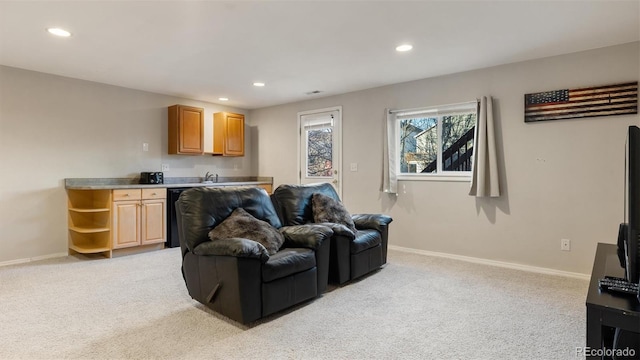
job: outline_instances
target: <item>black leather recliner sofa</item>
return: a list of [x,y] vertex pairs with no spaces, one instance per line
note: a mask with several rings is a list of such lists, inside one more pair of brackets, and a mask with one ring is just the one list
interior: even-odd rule
[[[331,227],[334,233],[331,239],[331,256],[329,274],[329,282],[341,284],[359,277],[377,269],[387,262],[388,232],[388,227],[392,220],[389,216],[378,214],[360,214],[351,216],[357,230],[355,235],[343,225],[326,223],[321,224]],[[314,221],[311,201],[313,194],[318,193],[328,196],[338,201],[340,200],[332,185],[326,183],[304,185],[280,185],[271,196],[274,205],[281,221],[285,225],[298,225],[311,223]]]
[[[331,229],[322,225],[282,227],[268,194],[261,188],[244,187],[224,188],[202,188],[184,190],[176,204],[177,221],[182,257],[182,272],[188,290],[191,297],[217,312],[241,323],[248,323],[319,295],[327,289]],[[269,255],[266,248],[258,242],[243,238],[228,238],[211,241],[208,236],[210,230],[219,225],[240,207],[255,218],[265,221],[284,234],[284,244],[275,254]]]

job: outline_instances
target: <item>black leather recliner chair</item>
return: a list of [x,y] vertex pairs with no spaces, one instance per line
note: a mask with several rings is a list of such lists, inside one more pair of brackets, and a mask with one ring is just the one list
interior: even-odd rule
[[[326,223],[321,224],[331,227],[334,233],[331,239],[331,251],[329,277],[329,282],[341,284],[361,276],[377,269],[387,262],[388,232],[388,226],[393,219],[389,216],[378,214],[359,214],[351,215],[357,230],[355,235],[343,225]],[[271,196],[273,202],[281,222],[285,225],[299,225],[314,222],[311,201],[313,193],[320,193],[339,201],[339,197],[332,186],[327,183],[304,185],[280,185]]]
[[[182,272],[190,296],[215,311],[241,323],[248,323],[319,295],[326,290],[327,285],[331,230],[321,225],[282,227],[269,196],[265,190],[256,187],[210,188],[192,188],[182,193],[176,204],[177,223],[182,256]],[[263,245],[249,239],[233,238],[211,241],[208,237],[209,231],[221,223],[237,208],[242,208],[254,217],[267,222],[284,234],[285,242],[281,249],[270,256]]]

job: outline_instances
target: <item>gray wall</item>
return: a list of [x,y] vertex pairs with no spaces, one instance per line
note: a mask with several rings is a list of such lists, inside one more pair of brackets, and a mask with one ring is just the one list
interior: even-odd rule
[[[0,263],[67,252],[66,201],[62,179],[72,177],[131,177],[142,171],[159,170],[162,162],[172,166],[166,176],[200,176],[211,169],[223,176],[242,175],[274,176],[276,184],[297,182],[296,112],[339,105],[343,106],[343,198],[351,212],[385,212],[394,217],[390,238],[393,245],[589,274],[597,241],[613,243],[623,212],[624,137],[628,124],[639,124],[639,116],[619,116],[529,124],[523,123],[523,97],[525,93],[639,80],[639,43],[630,44],[433,78],[247,112],[247,156],[240,159],[167,155],[166,106],[178,103],[204,107],[207,119],[216,111],[247,111],[194,101],[0,66]],[[495,101],[504,197],[494,200],[468,197],[467,182],[401,181],[398,199],[380,193],[383,109],[420,107],[471,100],[482,95],[492,95]],[[572,252],[560,252],[560,238],[572,239]],[[347,171],[351,162],[358,162],[358,172]],[[150,143],[149,152],[142,152],[142,142]]]
[[[249,111],[252,121],[257,127],[255,142],[259,174],[274,176],[274,184],[297,182],[296,166],[297,158],[296,112],[341,105],[343,109],[343,200],[351,212],[385,212],[394,218],[390,232],[390,243],[397,246],[460,255],[586,274],[590,272],[597,242],[615,242],[618,224],[623,218],[624,145],[627,125],[640,123],[638,116],[616,116],[525,124],[523,116],[523,94],[534,92],[611,84],[639,80],[639,42],[623,45],[410,82],[313,100]],[[478,199],[468,196],[469,182],[400,181],[398,198],[379,193],[382,164],[383,114],[385,108],[401,109],[464,102],[484,95],[494,96],[503,197],[496,199]],[[571,252],[560,251],[560,238],[569,238],[572,242]],[[358,172],[347,171],[351,162],[358,162]]]
[[[0,263],[67,252],[66,197],[63,178],[82,177],[131,177],[139,175],[139,171],[159,171],[163,162],[171,166],[165,176],[203,176],[206,171],[213,171],[222,176],[257,175],[256,157],[252,156],[251,127],[246,128],[246,156],[242,158],[224,158],[208,156],[167,155],[167,107],[176,103],[205,107],[205,119],[211,119],[214,112],[227,110],[246,114],[244,110],[62,77],[0,66],[0,244]],[[142,152],[142,142],[149,142],[149,152]]]

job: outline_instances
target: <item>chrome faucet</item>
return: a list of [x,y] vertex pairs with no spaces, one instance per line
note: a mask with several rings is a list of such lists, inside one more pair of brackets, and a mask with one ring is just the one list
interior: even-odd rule
[[[207,172],[205,175],[204,181],[212,181],[214,177],[214,174]],[[217,184],[218,180],[218,174],[215,174],[215,181]]]

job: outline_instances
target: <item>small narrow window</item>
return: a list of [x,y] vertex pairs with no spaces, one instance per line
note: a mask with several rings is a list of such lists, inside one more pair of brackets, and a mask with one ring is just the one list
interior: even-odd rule
[[462,104],[426,108],[415,110],[405,110],[395,111],[398,140],[399,168],[397,172],[399,176],[416,177],[427,177],[437,175],[470,176],[474,142],[477,111],[477,102],[471,102]]
[[303,116],[303,123],[305,154],[306,159],[305,168],[305,177],[312,178],[325,178],[333,176],[333,137],[334,115],[330,113],[313,116]]

